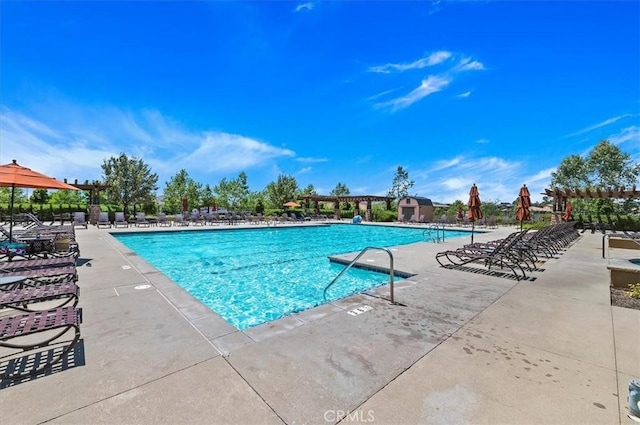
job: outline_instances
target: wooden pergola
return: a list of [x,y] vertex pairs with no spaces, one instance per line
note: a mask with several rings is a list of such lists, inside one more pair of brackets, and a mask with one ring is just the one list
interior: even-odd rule
[[304,200],[305,207],[308,211],[311,207],[311,201],[315,201],[314,209],[316,213],[320,212],[319,202],[333,202],[334,206],[334,219],[340,219],[340,207],[339,209],[340,202],[351,202],[359,204],[361,202],[366,202],[367,204],[364,220],[368,221],[372,221],[372,202],[379,202],[381,201],[386,202],[387,211],[391,209],[391,203],[396,199],[392,197],[376,196],[372,195],[342,196],[310,195],[304,195],[300,198]]
[[64,182],[76,187],[81,190],[89,192],[89,223],[95,224],[97,221],[101,210],[99,205],[100,203],[100,192],[108,187],[108,185],[98,181],[89,182],[87,179],[84,183],[78,183],[77,179],[72,183],[68,182],[65,178]]
[[640,198],[640,191],[636,189],[636,185],[633,185],[630,189],[626,189],[623,185],[617,188],[589,188],[581,189],[577,188],[571,189],[561,189],[557,188],[551,189],[545,189],[543,195],[554,198],[553,207],[554,216],[566,210],[566,203],[568,199],[621,199]]

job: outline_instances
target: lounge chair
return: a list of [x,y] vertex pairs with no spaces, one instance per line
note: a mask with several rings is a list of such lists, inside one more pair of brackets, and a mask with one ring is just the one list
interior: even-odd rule
[[138,212],[136,215],[136,224],[135,222],[136,227],[140,227],[141,226],[145,227],[149,227],[151,223],[147,220],[144,212]]
[[188,226],[189,224],[188,222],[184,220],[184,218],[182,214],[176,214],[174,220],[174,225],[177,226]]
[[166,213],[161,213],[163,212],[159,213],[158,212],[157,220],[158,226],[164,226],[171,227],[172,223],[171,221],[167,219]]
[[0,272],[5,271],[36,270],[44,268],[55,267],[63,267],[75,265],[76,259],[70,256],[65,257],[61,257],[42,259],[20,260],[8,262],[0,262]]
[[77,271],[74,265],[60,267],[56,266],[45,268],[21,270],[4,270],[0,273],[0,277],[12,277],[16,276],[25,277],[24,281],[28,284],[44,284],[77,281]]
[[205,220],[201,217],[200,218],[200,213],[197,211],[193,211],[190,215],[189,219],[190,223],[192,223],[195,225],[204,225]]
[[[81,309],[69,306],[53,309],[26,313],[13,316],[5,316],[0,318],[0,347],[16,350],[2,357],[1,360],[8,363],[7,367],[0,377],[4,379],[15,380],[40,373],[60,361],[73,349],[80,338],[80,325],[82,321],[82,314]],[[29,363],[29,359],[24,356],[25,352],[56,344],[62,344],[66,344],[59,354],[44,358],[44,364],[35,363],[30,370],[25,370],[22,366]],[[74,331],[74,336],[72,340],[60,341],[61,337],[70,331]],[[41,339],[35,339],[34,335],[45,333]],[[36,362],[43,361],[38,355]]]
[[125,217],[125,216],[124,212],[115,212],[115,219],[113,223],[114,227],[117,228],[120,226],[127,227],[128,229],[129,224]]
[[487,272],[492,272],[491,268],[497,266],[501,269],[507,268],[511,271],[513,276],[517,281],[527,277],[519,259],[512,250],[522,238],[526,232],[526,230],[522,232],[514,232],[507,237],[494,243],[488,243],[484,244],[480,243],[467,245],[459,249],[440,252],[436,254],[436,259],[442,267],[467,270],[470,266],[479,264],[485,266]]
[[74,228],[78,226],[82,226],[86,229],[88,228],[88,224],[86,220],[86,213],[84,212],[74,212],[73,224],[72,224]]
[[23,285],[18,288],[0,291],[0,309],[5,308],[9,308],[26,312],[31,311],[41,311],[42,309],[33,308],[30,304],[34,304],[59,300],[59,304],[55,308],[63,307],[70,304],[75,307],[78,303],[79,297],[79,288],[74,282],[66,282],[62,283],[57,283],[42,285]]
[[108,212],[100,212],[99,215],[96,225],[97,228],[100,228],[100,226],[107,226],[111,229],[112,225],[108,217]]

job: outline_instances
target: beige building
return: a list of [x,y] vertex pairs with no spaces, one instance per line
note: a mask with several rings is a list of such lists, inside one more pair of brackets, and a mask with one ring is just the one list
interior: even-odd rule
[[415,197],[406,197],[399,200],[398,207],[398,221],[411,221],[413,215],[413,221],[418,222],[433,222],[434,208],[432,201],[429,198]]

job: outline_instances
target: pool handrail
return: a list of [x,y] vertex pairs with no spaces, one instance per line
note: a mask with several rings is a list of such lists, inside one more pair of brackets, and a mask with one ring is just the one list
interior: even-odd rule
[[390,288],[390,302],[395,305],[394,298],[394,262],[393,255],[389,249],[380,247],[369,246],[364,248],[347,266],[347,267],[340,272],[325,288],[323,292],[323,297],[326,302],[326,293],[329,288],[345,273],[361,258],[364,253],[370,250],[378,250],[385,251],[389,255],[390,261],[390,266],[389,270],[390,282],[389,280]]
[[436,231],[436,238],[433,242],[440,243],[440,230],[442,230],[442,242],[445,242],[445,234],[446,230],[444,225],[440,225],[436,223],[435,223],[428,225],[428,228],[423,231],[423,239],[426,239],[426,234],[427,232],[431,233],[431,231],[435,229]]

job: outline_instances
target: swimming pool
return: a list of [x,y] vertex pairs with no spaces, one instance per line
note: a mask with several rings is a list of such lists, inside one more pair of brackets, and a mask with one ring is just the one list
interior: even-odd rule
[[[325,226],[169,232],[123,233],[112,235],[234,326],[241,330],[325,303],[322,292],[326,286],[345,266],[329,262],[327,256],[359,251],[368,246],[389,247],[422,241],[425,228],[408,228],[385,226],[334,224]],[[388,275],[352,267],[327,293],[327,302],[388,283]],[[447,231],[447,238],[461,236],[466,233]]]

